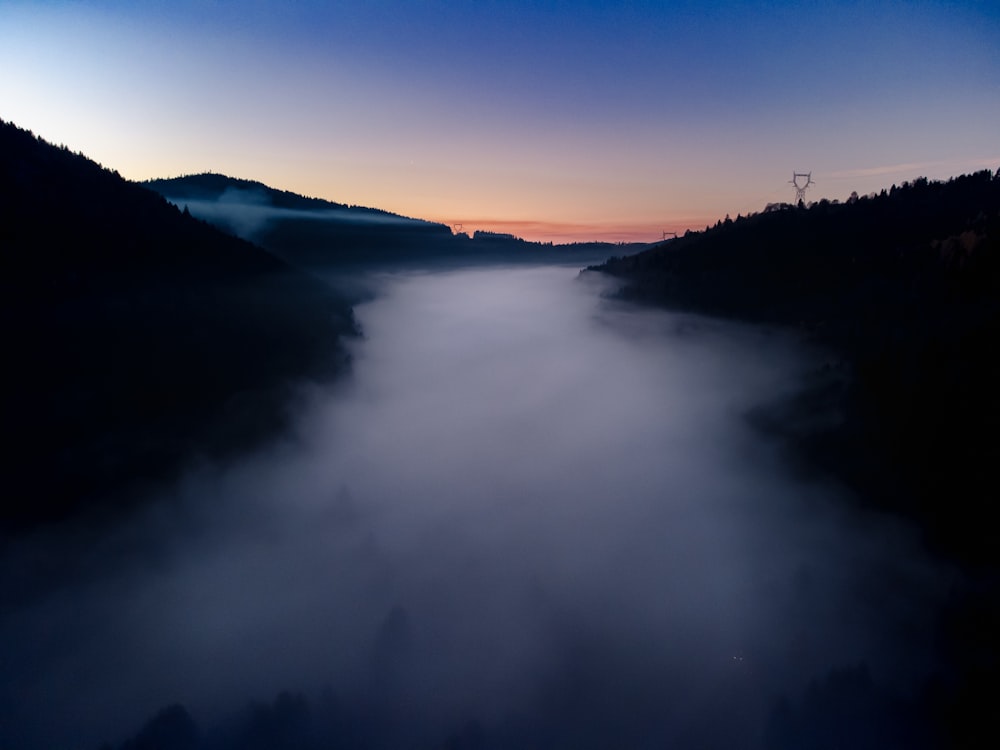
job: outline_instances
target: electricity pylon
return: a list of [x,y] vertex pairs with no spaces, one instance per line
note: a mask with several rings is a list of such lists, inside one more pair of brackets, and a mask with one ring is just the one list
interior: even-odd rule
[[[815,184],[811,179],[811,173],[793,173],[793,179],[789,182],[795,187],[796,193],[795,203],[804,202],[806,189],[811,185]],[[800,178],[805,178],[805,184],[801,185],[799,183]]]

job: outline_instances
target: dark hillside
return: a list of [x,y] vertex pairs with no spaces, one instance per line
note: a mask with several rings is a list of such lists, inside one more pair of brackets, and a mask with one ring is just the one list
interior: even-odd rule
[[221,455],[248,445],[280,421],[286,383],[293,378],[330,373],[344,362],[336,337],[354,332],[352,313],[323,287],[263,250],[182,213],[156,193],[126,181],[83,156],[55,147],[8,123],[0,122],[0,314],[5,335],[2,406],[7,448],[3,460],[5,496],[0,522],[6,528],[58,518],[93,504],[136,481],[164,477],[200,451]]
[[477,231],[471,237],[465,232],[454,233],[444,224],[405,217],[382,210],[342,204],[275,189],[258,182],[205,173],[169,179],[152,180],[143,184],[199,218],[262,246],[296,266],[316,272],[369,270],[374,267],[417,267],[422,268],[483,263],[573,263],[582,266],[622,252],[637,252],[649,245],[641,244],[623,245],[604,242],[559,244],[526,241],[511,234]]
[[[142,184],[158,193],[180,200],[218,200],[227,194],[256,195],[260,202],[281,209],[317,211],[315,210],[352,210],[359,216],[366,215],[373,217],[393,218],[421,224],[430,224],[421,220],[411,219],[383,210],[338,203],[323,199],[303,196],[299,194],[270,187],[258,181],[236,178],[214,173],[203,173],[173,178],[148,180]],[[432,225],[439,228],[444,225]]]
[[994,468],[1000,460],[1000,242],[1000,177],[985,171],[940,183],[921,180],[843,204],[822,201],[807,208],[801,205],[722,222],[631,257],[614,259],[596,269],[622,279],[622,296],[640,301],[754,321],[795,326],[839,352],[850,376],[845,390],[836,384],[808,397],[827,405],[834,400],[847,417],[835,430],[799,433],[774,415],[757,415],[762,423],[789,434],[810,460],[846,479],[864,501],[918,518],[934,546],[964,560],[1000,562],[989,514],[1000,491]]
[[252,239],[290,262],[308,268],[390,261],[420,255],[454,252],[453,236],[449,226],[406,217],[377,209],[346,205],[275,189],[258,182],[205,173],[170,179],[153,180],[143,184],[181,206],[188,205],[193,213],[247,239]]
[[771,747],[820,746],[829,742],[833,727],[847,726],[837,712],[864,703],[867,718],[859,725],[876,732],[891,726],[893,711],[907,721],[929,747],[977,747],[996,743],[996,728],[988,721],[1000,682],[1000,655],[995,638],[1000,626],[1000,548],[993,514],[1000,490],[1000,302],[1000,176],[986,171],[940,183],[920,181],[844,204],[823,202],[727,221],[630,258],[615,259],[596,269],[621,278],[623,295],[636,301],[800,328],[838,355],[793,402],[766,406],[750,416],[758,426],[781,437],[810,471],[818,469],[847,483],[863,505],[892,511],[917,521],[931,550],[963,569],[966,578],[937,617],[936,650],[941,665],[911,706],[880,709],[869,684],[841,677],[810,687],[797,711],[775,711],[769,730]]

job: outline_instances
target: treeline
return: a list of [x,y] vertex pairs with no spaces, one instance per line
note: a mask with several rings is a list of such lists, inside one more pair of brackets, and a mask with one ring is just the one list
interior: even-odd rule
[[144,184],[180,206],[190,203],[192,213],[207,212],[204,217],[226,230],[258,243],[291,263],[304,268],[314,269],[382,263],[423,255],[440,255],[453,250],[453,234],[447,225],[401,216],[384,210],[342,204],[275,189],[258,182],[207,173],[168,179],[151,180]]
[[373,267],[442,267],[461,264],[579,262],[582,266],[624,251],[637,252],[649,245],[595,242],[558,244],[527,241],[510,233],[483,231],[453,233],[445,224],[406,217],[382,210],[337,203],[278,190],[258,182],[207,173],[168,179],[151,180],[144,184],[183,208],[225,230],[257,243],[296,266],[316,272],[369,270]]
[[[941,705],[932,687],[912,695],[894,692],[873,681],[867,665],[830,670],[792,698],[775,698],[760,738],[726,735],[727,717],[720,717],[715,737],[705,726],[693,734],[685,725],[691,716],[674,717],[675,726],[637,727],[605,723],[586,711],[558,713],[563,706],[538,706],[534,710],[489,724],[472,717],[432,729],[400,706],[378,702],[348,702],[328,687],[315,701],[298,692],[282,691],[270,702],[253,701],[227,719],[210,726],[202,726],[181,703],[166,706],[145,722],[132,737],[116,744],[104,743],[97,750],[368,750],[375,748],[420,748],[428,750],[499,750],[503,748],[601,748],[613,746],[623,735],[653,744],[680,736],[692,745],[707,747],[735,746],[768,750],[806,750],[833,746],[856,748],[904,748],[920,750],[962,746],[968,715]],[[671,705],[664,705],[664,713],[670,714]]]
[[845,391],[825,395],[836,400],[846,416],[838,427],[792,436],[811,461],[847,480],[865,502],[902,512],[921,521],[931,545],[951,556],[973,562],[1000,562],[989,518],[1000,489],[994,469],[1000,459],[1000,391],[1000,174],[983,171],[939,183],[922,179],[841,204],[827,201],[725,220],[702,232],[692,232],[635,256],[613,259],[593,269],[621,278],[623,298],[751,321],[794,326],[837,352],[850,375]]
[[5,338],[0,398],[7,441],[2,461],[5,499],[0,516],[0,529],[11,530],[66,516],[110,499],[133,483],[167,477],[195,454],[225,455],[253,443],[282,422],[291,379],[330,374],[344,365],[345,354],[337,338],[355,332],[351,310],[324,287],[265,251],[186,215],[154,192],[126,180],[81,155],[53,146],[12,124],[0,121],[0,312]]
[[209,172],[172,178],[162,178],[143,181],[142,185],[156,192],[181,200],[217,200],[230,191],[259,195],[268,205],[282,209],[315,211],[320,210],[340,210],[347,209],[370,214],[374,216],[391,217],[408,221],[420,221],[384,210],[334,202],[319,198],[305,196],[289,191],[272,188],[258,181],[231,177],[216,173]]

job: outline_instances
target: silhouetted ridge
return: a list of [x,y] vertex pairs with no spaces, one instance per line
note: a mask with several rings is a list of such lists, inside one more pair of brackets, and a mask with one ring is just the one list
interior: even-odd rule
[[[334,202],[323,199],[305,196],[289,191],[272,188],[258,181],[236,178],[214,173],[203,173],[166,179],[155,179],[146,181],[142,184],[158,193],[180,200],[219,200],[229,191],[233,191],[257,195],[265,199],[268,204],[276,208],[311,211],[348,209],[380,216],[393,217],[423,224],[433,224],[422,220],[409,218],[384,210]],[[434,226],[448,228],[438,223]]]
[[178,205],[188,207],[193,214],[241,237],[257,242],[286,260],[303,268],[314,269],[388,261],[422,255],[438,255],[448,252],[453,246],[451,229],[444,225],[405,217],[382,210],[336,203],[275,189],[258,182],[238,179],[216,174],[200,174],[165,180],[154,180],[144,183]]
[[263,250],[184,214],[155,193],[125,180],[83,156],[51,145],[12,124],[0,122],[0,309],[6,334],[3,376],[3,415],[9,447],[4,458],[5,500],[0,526],[57,518],[105,498],[136,480],[163,477],[200,450],[222,455],[254,441],[280,421],[288,379],[331,372],[345,358],[336,337],[354,332],[352,312],[320,285]]
[[[144,184],[191,213],[245,239],[254,241],[291,263],[315,272],[376,266],[422,266],[459,263],[564,262],[569,259],[584,265],[622,251],[622,246],[609,243],[577,243],[557,245],[527,241],[508,233],[476,231],[472,237],[463,232],[455,234],[444,224],[406,217],[387,211],[337,203],[275,189],[258,182],[208,173],[168,179],[151,180]],[[627,250],[638,251],[647,245],[628,245]]]
[[[845,397],[836,396],[847,408],[846,423],[828,432],[790,435],[818,462],[842,476],[868,501],[918,517],[934,542],[962,558],[998,560],[994,535],[985,519],[1000,490],[994,469],[1000,459],[1000,398],[996,386],[1000,377],[1000,175],[984,171],[940,183],[922,179],[842,204],[826,201],[722,221],[702,232],[692,232],[632,257],[613,259],[595,269],[621,278],[625,298],[752,321],[798,326],[842,354],[852,377]],[[772,429],[787,429],[766,414],[756,416]]]

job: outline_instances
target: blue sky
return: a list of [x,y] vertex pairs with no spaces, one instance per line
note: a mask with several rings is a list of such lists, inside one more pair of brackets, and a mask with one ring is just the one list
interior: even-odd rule
[[661,230],[695,227],[792,197],[791,172],[813,171],[812,197],[844,198],[922,175],[938,179],[1000,163],[1000,5],[982,2],[693,3],[681,2],[221,2],[6,2],[0,4],[0,116],[138,179],[213,170],[328,199],[478,228],[512,231],[534,239],[657,239]]

